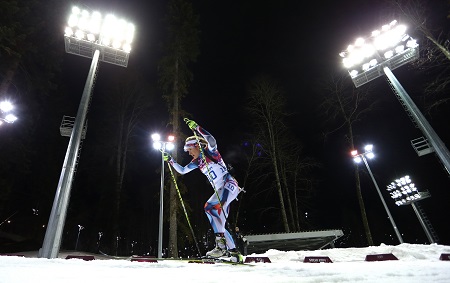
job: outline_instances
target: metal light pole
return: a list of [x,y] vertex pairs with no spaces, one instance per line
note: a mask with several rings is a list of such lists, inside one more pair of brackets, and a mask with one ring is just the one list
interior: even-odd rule
[[389,185],[387,187],[387,191],[391,193],[391,198],[394,199],[396,205],[398,206],[411,204],[412,207],[430,243],[436,243],[434,230],[431,225],[424,213],[416,206],[416,202],[427,198],[431,196],[429,192],[420,192],[408,175],[404,177],[397,179]]
[[91,64],[84,88],[83,92],[64,161],[53,204],[42,247],[39,252],[39,257],[54,258],[58,256],[61,243],[62,234],[66,217],[72,183],[77,160],[78,152],[95,80],[98,68],[99,61],[110,63],[121,66],[126,67],[128,63],[129,53],[131,49],[131,42],[133,38],[134,26],[116,18],[110,14],[103,18],[100,13],[96,12],[90,13],[85,10],[81,10],[77,7],[73,7],[64,36],[66,52],[88,58],[92,58]]
[[419,46],[413,38],[406,34],[406,26],[397,24],[397,21],[393,21],[388,25],[384,25],[381,30],[374,31],[370,37],[365,39],[359,37],[353,45],[349,45],[347,49],[339,54],[343,59],[344,66],[349,69],[349,73],[356,87],[358,87],[381,76],[385,75],[392,89],[408,114],[430,143],[433,149],[441,161],[448,174],[450,174],[450,153],[442,141],[425,118],[391,71],[399,67],[415,60],[419,58]]
[[159,134],[156,133],[151,135],[153,142],[153,148],[161,151],[161,175],[160,196],[160,200],[159,223],[158,246],[158,258],[162,258],[162,254],[163,232],[163,204],[164,182],[164,154],[166,150],[169,151],[174,148],[174,136],[170,135],[168,137],[168,141],[160,141],[161,138]]
[[370,159],[374,158],[373,147],[372,145],[366,145],[365,148],[365,152],[360,154],[355,150],[351,152],[352,156],[354,156],[354,161],[359,164],[362,160],[366,166],[367,169],[377,191],[381,201],[384,207],[395,232],[400,243],[403,243],[403,240],[399,231],[389,210],[385,202],[377,183],[371,171],[368,163],[366,157]]

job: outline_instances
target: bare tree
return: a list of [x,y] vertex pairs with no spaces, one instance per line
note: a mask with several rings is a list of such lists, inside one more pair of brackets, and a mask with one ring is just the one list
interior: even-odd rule
[[[347,75],[340,75],[332,74],[329,79],[320,83],[325,88],[323,93],[325,96],[320,106],[320,111],[323,115],[325,124],[332,128],[323,134],[325,137],[342,129],[346,132],[346,139],[351,150],[354,149],[354,125],[361,120],[364,115],[373,109],[375,103],[368,103],[368,99],[370,91],[370,86],[366,86],[356,89],[354,87]],[[373,242],[366,214],[364,202],[361,191],[360,178],[357,165],[354,169],[357,196],[359,203],[360,211],[367,239],[369,245],[373,245]]]
[[[282,88],[270,76],[262,75],[252,81],[249,87],[249,97],[247,108],[251,116],[255,131],[254,146],[250,156],[254,162],[252,170],[259,173],[259,189],[251,194],[253,198],[266,192],[268,196],[275,191],[278,197],[279,206],[278,210],[281,216],[281,222],[286,233],[292,230],[300,230],[301,222],[298,214],[300,199],[306,202],[309,197],[311,186],[307,187],[303,186],[303,180],[309,178],[309,169],[318,166],[317,162],[302,157],[302,146],[291,135],[285,121],[289,114],[285,111],[286,101]],[[273,207],[264,207],[264,211],[273,209]],[[259,158],[254,160],[255,152]]]
[[122,76],[122,80],[111,86],[111,90],[108,95],[102,97],[107,113],[114,113],[114,115],[107,115],[106,123],[103,123],[105,134],[107,138],[103,140],[105,153],[110,161],[109,164],[112,166],[113,178],[111,178],[112,190],[108,189],[105,193],[111,196],[112,205],[108,204],[110,213],[107,217],[112,225],[112,229],[111,233],[113,245],[117,247],[117,239],[124,237],[121,234],[121,215],[126,215],[122,212],[124,205],[124,195],[123,191],[124,185],[124,181],[127,168],[127,163],[128,155],[135,150],[133,141],[137,136],[135,133],[144,112],[150,106],[151,98],[143,89],[142,80],[139,76],[134,73],[127,72],[126,75]]

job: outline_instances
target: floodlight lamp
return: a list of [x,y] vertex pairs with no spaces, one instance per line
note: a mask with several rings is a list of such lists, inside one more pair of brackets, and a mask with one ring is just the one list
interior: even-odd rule
[[362,158],[359,156],[358,156],[354,158],[354,162],[357,163],[361,163],[362,162]]
[[418,45],[417,44],[416,40],[412,39],[410,40],[408,40],[406,44],[406,47],[409,48],[414,48]]
[[73,6],[72,9],[72,14],[77,15],[82,11],[76,6]]
[[370,152],[365,155],[370,159],[373,159],[375,156],[373,152]]
[[365,42],[363,38],[361,36],[359,39],[358,37],[355,41],[355,46],[362,46],[364,43]]
[[72,14],[69,18],[68,22],[68,26],[70,27],[74,27],[77,26],[78,22],[78,17],[76,15]]
[[91,33],[90,33],[88,34],[87,35],[87,40],[93,42],[95,41],[95,35]]
[[72,28],[68,27],[66,27],[65,30],[65,36],[71,37],[71,35],[72,37],[74,33]]
[[378,30],[374,30],[374,32],[373,30],[371,34],[372,36],[373,37],[378,37],[376,36],[380,35],[381,32]]
[[368,71],[366,70],[370,69],[370,64],[368,63],[366,63],[362,65],[362,70],[364,71]]
[[153,144],[153,148],[158,150],[162,149],[162,143],[159,141],[155,141]]
[[384,56],[387,60],[388,59],[393,57],[394,53],[392,50],[390,50],[386,52],[385,51]]
[[6,122],[11,123],[15,122],[17,119],[17,117],[12,114],[9,114],[5,116],[5,118]]
[[160,141],[161,137],[158,133],[155,133],[151,135],[152,140],[155,141]]
[[368,58],[372,57],[375,53],[375,49],[374,49],[373,45],[369,44],[364,44],[361,48],[362,51],[364,55],[364,57]]
[[121,46],[121,41],[119,40],[114,40],[112,45],[115,49],[119,49]]
[[8,112],[12,110],[13,109],[13,105],[8,101],[3,101],[1,102],[0,103],[0,110],[4,112]]
[[395,52],[398,54],[403,52],[404,50],[404,46],[402,45],[398,45],[400,46],[395,47]]
[[123,50],[128,53],[132,52],[131,51],[131,45],[129,44],[124,44],[123,46]]
[[358,71],[357,70],[353,70],[349,72],[350,76],[353,78],[357,76],[358,75]]
[[357,150],[353,150],[352,152],[351,150],[351,155],[354,156],[356,156],[358,154]]
[[84,32],[81,30],[77,30],[75,33],[76,38],[81,39],[85,38],[84,37]]
[[171,135],[168,136],[168,141],[173,142],[175,140],[175,136]]
[[364,148],[366,152],[371,152],[373,149],[373,145],[371,144],[367,145],[364,147]]
[[395,30],[395,34],[401,38],[405,35],[407,28],[405,25],[400,25],[396,26]]
[[166,145],[165,149],[169,151],[173,150],[175,147],[175,145],[173,143],[169,142],[170,143],[166,143]]
[[342,62],[343,62],[344,67],[347,68],[347,69],[352,67],[353,65],[352,61],[348,58],[344,58]]

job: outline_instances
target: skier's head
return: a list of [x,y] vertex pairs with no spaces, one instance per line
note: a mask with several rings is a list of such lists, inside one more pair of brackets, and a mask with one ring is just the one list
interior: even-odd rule
[[206,140],[202,137],[191,136],[186,139],[184,147],[184,151],[188,152],[194,159],[199,157],[200,154],[199,141],[202,147],[202,148],[206,148],[207,144]]

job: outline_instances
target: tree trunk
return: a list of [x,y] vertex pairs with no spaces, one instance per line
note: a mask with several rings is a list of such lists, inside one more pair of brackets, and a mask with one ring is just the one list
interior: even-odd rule
[[3,80],[1,81],[0,88],[0,96],[3,96],[8,95],[9,88],[13,81],[13,79],[19,66],[19,62],[20,62],[19,58],[14,58],[11,64],[9,69],[7,70]]
[[[179,207],[177,197],[176,185],[172,182],[170,188],[170,208],[169,231],[169,257],[178,257],[178,246],[177,241],[178,235],[177,231],[178,215],[178,211]],[[179,133],[179,112],[180,108],[179,103],[181,95],[180,96],[178,85],[178,59],[175,62],[175,78],[173,86],[173,100],[172,117],[173,133]],[[176,159],[178,158],[178,150],[176,150],[173,157]]]
[[271,145],[272,151],[271,155],[272,157],[272,162],[274,169],[276,185],[278,193],[280,204],[280,210],[284,227],[285,231],[286,232],[290,232],[284,201],[281,183],[281,179],[277,162],[277,155],[276,144],[274,134],[272,127],[269,122],[268,126]]
[[[361,215],[362,219],[367,241],[369,246],[373,246],[373,241],[367,217],[363,198],[361,190],[360,178],[357,165],[355,164],[354,169],[355,167],[355,177],[357,196],[360,208]],[[353,135],[351,124],[350,123],[348,128],[351,146],[352,150],[354,148]]]

